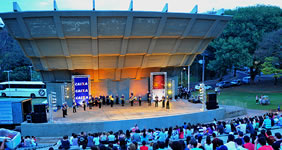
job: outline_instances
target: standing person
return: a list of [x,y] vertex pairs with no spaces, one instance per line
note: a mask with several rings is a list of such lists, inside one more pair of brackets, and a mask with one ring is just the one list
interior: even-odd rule
[[102,102],[104,106],[105,104],[105,96],[103,95],[102,98]]
[[73,107],[73,113],[76,113],[76,105],[77,107],[76,102],[73,102],[72,109]]
[[94,99],[91,95],[89,100],[88,103],[89,110],[90,109],[92,109],[92,104],[94,100]]
[[95,100],[94,100],[96,108],[98,105],[98,101],[99,97],[95,96]]
[[63,118],[65,118],[66,114],[66,109],[67,109],[65,104],[63,104],[62,108]]
[[109,105],[110,105],[110,96],[108,94],[106,97],[106,104]]
[[155,99],[155,107],[158,107],[158,100],[159,102],[158,97],[156,94]]
[[86,111],[86,101],[84,99],[82,103],[84,104],[82,104],[83,106],[84,111]]
[[129,100],[131,104],[131,106],[133,106],[134,96],[132,92],[129,99]]
[[151,102],[152,98],[150,93],[149,92],[148,99],[148,106],[151,106]]
[[173,98],[169,98],[168,100],[167,98],[166,109],[170,109],[170,100]]
[[124,106],[124,105],[125,101],[124,103],[125,99],[125,98],[123,94],[122,93],[121,100],[122,106]]
[[109,98],[111,102],[110,103],[112,108],[114,103],[114,98],[112,94],[110,97],[109,95]]
[[120,96],[116,95],[116,104],[119,104],[119,97]]
[[141,106],[142,98],[142,97],[143,96],[139,95],[138,100],[139,102],[139,106]]
[[99,99],[100,98],[97,98],[97,102],[99,105],[99,109],[101,109],[101,103],[102,105],[101,98]]
[[162,96],[162,108],[165,108],[165,96]]

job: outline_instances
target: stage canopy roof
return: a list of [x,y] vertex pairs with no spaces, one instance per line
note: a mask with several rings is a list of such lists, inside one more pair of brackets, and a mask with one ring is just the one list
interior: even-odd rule
[[[227,23],[233,17],[229,16],[188,13],[152,12],[124,11],[97,11],[47,11],[25,12],[18,11],[9,13],[4,13],[0,14],[5,24],[13,37],[18,41],[27,57],[30,58],[35,69],[43,73],[47,73],[62,71],[91,70],[95,72],[96,80],[106,78],[117,80],[128,77],[135,78],[145,69],[152,68],[174,67],[191,65],[195,57],[203,52],[211,41],[219,36]],[[110,78],[105,74],[114,74]],[[129,71],[131,75],[127,76]],[[132,74],[137,75],[132,77]]]

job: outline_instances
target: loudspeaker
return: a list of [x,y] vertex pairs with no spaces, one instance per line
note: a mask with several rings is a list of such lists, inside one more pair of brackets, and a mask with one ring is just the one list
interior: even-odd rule
[[217,102],[217,94],[213,93],[208,93],[207,96],[207,102]]
[[32,113],[32,123],[46,123],[47,121],[47,117],[46,113]]
[[217,101],[217,95],[214,93],[209,93],[208,95],[207,93],[207,98],[206,107],[208,110],[215,109],[219,108]]
[[37,104],[39,105],[35,105],[33,106],[34,110],[34,113],[42,113],[46,114],[46,105],[42,104]]

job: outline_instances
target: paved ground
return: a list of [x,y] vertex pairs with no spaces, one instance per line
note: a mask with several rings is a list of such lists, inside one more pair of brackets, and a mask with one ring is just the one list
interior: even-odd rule
[[76,113],[72,113],[72,108],[68,108],[68,116],[65,118],[62,117],[62,111],[60,110],[57,112],[53,114],[55,123],[64,122],[68,123],[73,122],[97,122],[104,121],[123,120],[127,120],[143,118],[151,118],[163,116],[170,116],[174,115],[191,113],[200,112],[202,107],[202,104],[195,104],[191,103],[186,100],[179,100],[175,102],[170,102],[172,108],[168,109],[162,108],[160,103],[158,108],[154,107],[154,103],[152,103],[152,106],[148,106],[147,102],[144,102],[141,107],[137,103],[132,107],[128,104],[127,104],[123,107],[120,105],[114,105],[114,107],[110,107],[110,105],[103,105],[101,109],[97,108],[99,107],[95,107],[92,109],[87,108],[87,111],[83,111],[83,108],[79,108]]

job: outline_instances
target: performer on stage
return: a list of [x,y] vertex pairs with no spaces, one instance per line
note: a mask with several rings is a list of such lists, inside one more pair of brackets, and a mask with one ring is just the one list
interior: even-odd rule
[[84,111],[86,111],[86,101],[84,99],[82,103],[84,104],[82,104],[83,106]]
[[134,98],[133,92],[131,92],[129,100],[131,104],[131,106],[133,106]]
[[104,106],[105,104],[105,96],[103,95],[102,98],[102,102]]
[[114,98],[112,94],[111,96],[109,96],[111,107],[113,107],[114,102]]
[[172,100],[172,98],[168,98],[167,100],[166,109],[170,109],[170,100]]
[[120,96],[116,95],[116,104],[119,104],[119,97]]
[[139,106],[141,106],[142,98],[142,97],[143,96],[139,95],[138,100],[139,102]]
[[67,114],[67,103],[64,103],[62,107],[63,117],[64,117],[64,119]]
[[93,104],[92,98],[94,101],[94,99],[91,95],[90,98],[88,102],[89,109],[92,109],[92,102]]
[[108,106],[110,103],[110,98],[107,94],[106,98],[106,102]]
[[101,103],[101,97],[100,99],[98,98],[97,97],[97,102],[99,105],[99,109],[101,109],[101,105],[102,101]]
[[73,107],[73,113],[76,113],[76,105],[77,107],[76,102],[73,102],[72,109]]
[[158,100],[159,102],[158,97],[156,94],[155,99],[155,107],[158,107]]
[[121,100],[122,106],[124,106],[125,100],[125,98],[123,94],[122,93]]
[[150,93],[149,92],[148,99],[148,106],[151,106],[151,102],[152,98]]
[[95,100],[94,100],[96,108],[98,105],[98,101],[99,99],[96,95],[95,98]]
[[162,96],[162,107],[165,108],[165,96]]

